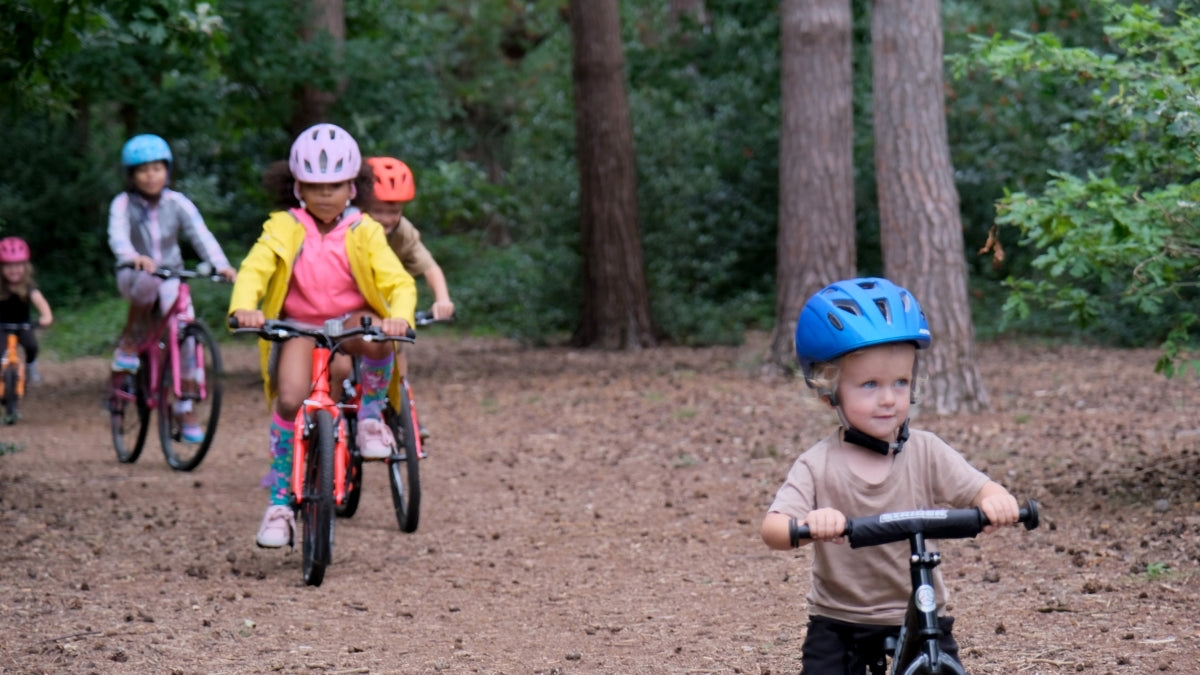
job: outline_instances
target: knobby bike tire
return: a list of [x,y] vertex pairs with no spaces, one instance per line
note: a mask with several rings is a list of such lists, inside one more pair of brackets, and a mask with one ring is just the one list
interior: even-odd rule
[[[146,399],[146,394],[148,390],[149,372],[147,360],[143,354],[137,374],[125,374],[122,386],[126,394],[131,395],[132,399],[117,396],[116,392],[111,390],[109,403],[111,436],[118,460],[123,463],[133,463],[138,459],[145,445],[150,424],[150,406]],[[110,386],[110,390],[116,386],[116,380]]]
[[[928,658],[924,655],[902,668],[894,668],[892,672],[904,675],[929,675],[934,672],[928,665]],[[940,658],[941,668],[938,672],[942,675],[966,675],[964,668],[956,661],[947,654],[942,653]]]
[[343,518],[349,518],[354,516],[360,503],[363,480],[363,460],[355,444],[356,434],[356,425],[347,418],[347,442],[350,448],[350,459],[346,474],[345,496],[342,503],[336,506],[336,516]]
[[399,527],[404,533],[416,532],[419,522],[421,494],[419,474],[419,462],[417,438],[418,425],[406,385],[401,392],[401,408],[398,412],[389,406],[385,410],[385,417],[389,427],[394,435],[403,458],[392,458],[387,461],[391,491],[395,513]]
[[331,563],[332,554],[334,519],[334,456],[336,441],[336,427],[328,410],[317,410],[315,418],[315,427],[309,441],[306,457],[304,494],[300,504],[300,511],[303,524],[303,577],[306,585],[318,586],[322,583],[327,566]]
[[[207,393],[202,399],[198,395],[178,397],[175,394],[169,354],[164,359],[158,404],[159,412],[159,433],[162,449],[167,462],[174,470],[191,471],[201,463],[209,450],[215,436],[221,408],[223,369],[219,349],[210,332],[202,323],[194,322],[185,326],[178,335],[180,356],[183,363],[187,362],[185,350],[189,339],[194,340],[196,357],[203,359],[204,366],[203,375]],[[190,442],[182,437],[182,419],[174,412],[174,403],[186,399],[190,399],[199,424],[204,432],[201,442]]]
[[19,374],[17,366],[10,365],[4,369],[3,378],[4,390],[3,403],[6,419],[6,423],[14,423],[18,410],[18,394]]

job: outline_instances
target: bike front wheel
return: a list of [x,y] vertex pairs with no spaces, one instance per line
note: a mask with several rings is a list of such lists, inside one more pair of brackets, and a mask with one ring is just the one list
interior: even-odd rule
[[221,404],[223,370],[219,350],[212,336],[205,326],[197,322],[186,325],[180,332],[178,346],[180,378],[180,390],[176,392],[169,354],[164,361],[158,405],[160,442],[167,462],[174,470],[191,471],[199,465],[210,448],[217,428]]
[[387,460],[392,498],[396,517],[400,528],[404,533],[416,532],[419,522],[421,494],[419,471],[419,459],[420,443],[417,433],[419,427],[409,389],[406,384],[401,390],[401,409],[397,411],[388,406],[385,410],[385,418],[389,427],[396,438],[400,457],[393,457]]
[[334,516],[334,458],[337,428],[328,410],[317,410],[315,418],[315,425],[307,442],[304,471],[305,483],[300,503],[300,512],[303,530],[302,538],[303,576],[306,585],[318,586],[322,583],[326,569],[332,559]]
[[143,355],[138,373],[113,373],[108,405],[109,409],[111,436],[118,460],[123,463],[136,462],[144,447],[150,424],[150,406],[145,395],[149,388],[148,363]]

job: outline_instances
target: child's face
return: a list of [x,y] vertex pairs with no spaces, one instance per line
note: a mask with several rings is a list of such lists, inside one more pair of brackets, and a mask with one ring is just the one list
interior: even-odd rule
[[915,358],[915,346],[903,342],[872,347],[845,356],[841,364],[837,392],[846,421],[855,428],[873,437],[890,442],[895,440],[896,432],[909,415],[913,369]]
[[300,183],[299,188],[300,197],[305,203],[307,210],[316,218],[325,223],[330,223],[344,211],[350,199],[351,189],[350,180],[337,183],[318,184],[314,183]]
[[13,263],[3,263],[2,270],[3,277],[6,282],[11,284],[18,283],[24,279],[26,270],[27,262],[17,262]]
[[389,235],[400,223],[403,213],[403,208],[404,204],[401,202],[384,202],[373,199],[369,210],[369,214],[382,225]]
[[166,163],[161,161],[156,161],[140,165],[134,168],[133,173],[134,184],[138,191],[149,197],[155,197],[159,195],[166,185],[168,174]]

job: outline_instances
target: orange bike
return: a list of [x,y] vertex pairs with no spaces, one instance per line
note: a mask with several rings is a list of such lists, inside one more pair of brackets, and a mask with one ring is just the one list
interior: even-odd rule
[[[361,478],[361,457],[355,443],[359,395],[356,372],[341,384],[336,401],[329,375],[333,358],[349,340],[415,342],[415,332],[405,336],[388,336],[365,316],[360,327],[346,329],[341,321],[331,320],[319,328],[281,320],[268,320],[259,328],[239,328],[232,316],[229,322],[235,333],[253,333],[266,340],[280,342],[302,337],[313,339],[311,389],[295,419],[295,436],[289,489],[291,505],[302,523],[302,573],[306,585],[320,585],[332,557],[335,511],[348,505],[348,495],[353,494],[353,508],[357,507]],[[398,452],[383,460],[389,465],[393,494],[402,529],[410,516],[415,530],[419,493],[416,470],[420,449],[415,414],[411,407],[411,399],[405,395],[409,416],[402,416],[388,407],[385,417],[399,444]]]
[[[115,450],[120,463],[135,463],[143,450],[148,432],[151,410],[158,410],[160,443],[167,462],[174,470],[191,471],[200,464],[212,444],[220,414],[222,366],[219,348],[207,327],[187,312],[191,304],[190,289],[184,279],[203,278],[224,283],[224,278],[207,270],[171,270],[160,268],[152,274],[163,279],[180,278],[179,291],[173,305],[167,309],[137,347],[140,363],[137,373],[113,372],[109,395],[110,427]],[[192,434],[186,433],[185,419],[196,425]]]
[[25,359],[19,347],[19,332],[36,329],[38,324],[28,323],[0,323],[0,328],[6,335],[6,345],[0,366],[2,373],[2,381],[0,381],[0,398],[3,402],[4,414],[3,423],[7,425],[15,424],[19,417],[19,402],[25,394],[26,374]]
[[[419,473],[419,460],[425,459],[424,437],[421,433],[413,392],[407,378],[400,377],[400,406],[398,410],[388,406],[384,414],[385,422],[397,441],[398,455],[386,460],[395,515],[400,529],[406,533],[416,532],[419,523],[421,492]],[[346,499],[337,505],[336,515],[347,519],[355,514],[360,500],[363,477],[363,462],[372,460],[363,458],[356,447],[352,445]],[[355,358],[348,395],[352,395],[356,410],[361,392],[359,385],[359,359]],[[417,311],[415,317],[416,327],[425,327],[438,321],[427,311]],[[349,414],[347,420],[350,436],[356,437],[356,414]]]

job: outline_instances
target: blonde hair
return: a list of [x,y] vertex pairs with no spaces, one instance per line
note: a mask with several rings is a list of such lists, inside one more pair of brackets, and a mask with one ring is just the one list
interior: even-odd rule
[[23,262],[24,268],[24,273],[22,279],[16,283],[11,283],[5,278],[0,285],[0,301],[9,299],[11,297],[15,296],[19,298],[24,302],[29,302],[30,295],[34,286],[34,269],[32,263],[28,260]]
[[[816,363],[812,366],[811,375],[805,379],[818,400],[827,401],[832,399],[837,390],[840,379],[842,361],[847,357],[871,347],[867,347],[840,356],[830,361]],[[915,406],[920,403],[927,377],[920,369],[920,357],[919,352],[914,352],[914,373],[910,385],[910,397],[912,402]]]

